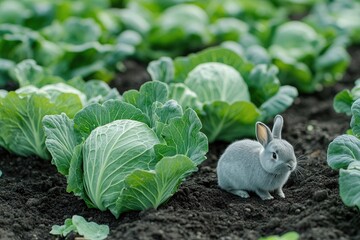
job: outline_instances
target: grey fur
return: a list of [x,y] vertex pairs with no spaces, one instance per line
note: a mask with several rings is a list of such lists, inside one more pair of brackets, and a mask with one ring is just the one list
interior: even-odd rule
[[[288,179],[291,172],[295,170],[297,164],[296,159],[292,145],[285,140],[281,140],[281,132],[283,124],[283,119],[279,114],[275,118],[274,128],[272,133],[266,125],[260,122],[256,123],[256,134],[258,141],[248,140],[242,140],[234,142],[228,147],[220,158],[217,168],[218,183],[221,188],[227,191],[244,198],[250,197],[247,191],[256,192],[259,197],[264,200],[274,199],[268,191],[275,191],[280,197],[285,198],[282,188]],[[272,158],[274,151],[276,154],[276,160]]]

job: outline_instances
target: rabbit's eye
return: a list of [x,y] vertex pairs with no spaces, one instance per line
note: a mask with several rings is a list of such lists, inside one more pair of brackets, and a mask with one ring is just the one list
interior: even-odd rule
[[272,154],[272,157],[275,161],[277,159],[277,155],[274,151]]

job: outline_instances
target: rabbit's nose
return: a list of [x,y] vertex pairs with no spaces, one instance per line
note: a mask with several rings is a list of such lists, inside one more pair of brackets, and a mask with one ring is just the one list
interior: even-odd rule
[[291,171],[292,169],[293,168],[291,164],[287,164],[288,169]]
[[289,171],[293,171],[295,169],[296,165],[293,161],[290,161],[287,165],[287,166],[289,170]]

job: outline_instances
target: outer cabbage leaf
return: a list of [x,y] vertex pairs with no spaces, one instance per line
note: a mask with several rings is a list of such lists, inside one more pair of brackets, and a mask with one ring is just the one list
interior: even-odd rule
[[67,113],[71,118],[83,107],[82,102],[77,94],[69,93],[61,93],[52,99],[50,97],[45,91],[45,93],[37,92],[28,94],[24,94],[13,92],[9,92],[4,98],[0,98],[0,124],[3,130],[1,131],[2,147],[21,156],[37,155],[44,159],[48,159],[50,156],[45,145],[45,136],[42,124],[42,119],[45,115],[56,114],[63,112]]
[[231,141],[247,136],[253,136],[255,131],[254,127],[256,122],[260,116],[261,112],[257,109],[255,105],[250,102],[241,101],[230,104],[226,102],[219,101],[215,101],[209,104],[205,104],[203,107],[203,113],[199,114],[203,127],[202,131],[206,134],[210,143],[216,140]]
[[341,199],[343,200],[344,204],[351,207],[356,206],[359,210],[360,208],[360,164],[359,159],[357,159],[358,161],[350,163],[347,169],[340,169],[340,173],[339,182],[340,187],[339,187]]
[[245,54],[247,60],[256,65],[261,64],[267,64],[267,65],[271,64],[271,58],[269,54],[265,48],[259,45],[252,45],[246,49]]
[[121,97],[119,93],[116,89],[111,89],[108,84],[102,81],[98,80],[89,80],[84,83],[83,88],[77,87],[80,90],[86,94],[89,103],[90,102],[97,102],[101,103],[107,101],[105,100],[114,99],[121,99]]
[[195,112],[191,109],[187,109],[182,117],[178,117],[169,119],[168,124],[163,128],[162,133],[166,143],[157,145],[156,144],[155,149],[156,153],[162,157],[169,156],[173,156],[177,154],[185,155],[190,158],[197,164],[200,164],[205,159],[205,155],[208,150],[208,144],[207,137],[200,131],[202,127],[201,123]]
[[42,122],[46,136],[45,144],[52,157],[52,164],[56,165],[57,169],[60,173],[67,176],[70,165],[71,160],[73,156],[74,149],[79,141],[78,136],[74,130],[74,121],[68,118],[68,117],[64,112],[60,115],[48,115],[43,118]]
[[315,70],[316,74],[315,76],[321,84],[328,85],[332,84],[338,81],[343,77],[344,73],[349,65],[350,61],[350,57],[345,48],[339,45],[333,44],[321,55],[316,59],[315,64]]
[[116,120],[123,119],[130,119],[149,124],[149,120],[147,116],[142,113],[139,109],[130,104],[117,100],[109,100],[101,105],[97,103],[92,104],[83,109],[76,114],[74,118],[75,128],[85,140],[93,130],[98,127],[112,122]]
[[44,68],[37,64],[35,60],[31,59],[27,59],[22,61],[16,65],[13,71],[14,78],[18,81],[20,87],[23,87],[31,85],[38,87],[42,87],[48,84],[52,84],[62,82],[64,81],[60,78],[55,76],[53,76],[48,72],[44,70]]
[[334,99],[333,106],[335,111],[339,113],[344,113],[348,115],[351,115],[351,107],[354,101],[353,97],[351,93],[348,89],[346,89],[336,94],[336,95]]
[[172,59],[168,57],[162,57],[158,60],[157,60],[150,62],[147,68],[152,80],[159,81],[166,83],[170,83],[173,81],[174,77],[174,68]]
[[175,193],[178,187],[185,177],[197,170],[196,166],[193,161],[187,157],[182,155],[176,155],[172,157],[166,157],[160,160],[156,165],[154,171],[136,170],[126,177],[125,182],[125,187],[116,203],[118,211],[114,214],[117,216],[124,211],[135,210],[142,210],[150,208],[156,208],[159,206]]
[[77,89],[64,83],[54,83],[56,84],[52,84],[46,85],[39,90],[45,92],[49,95],[51,99],[55,99],[60,95],[64,93],[74,94],[78,96],[80,99],[82,103],[82,105],[85,105],[87,101],[86,95]]
[[279,78],[282,84],[287,84],[295,86],[299,90],[305,92],[311,92],[315,89],[319,88],[319,84],[313,81],[312,73],[309,67],[305,64],[301,62],[298,62],[291,58],[289,58],[285,55],[279,55],[273,59],[273,63],[279,68]]
[[198,99],[196,93],[189,89],[185,84],[181,83],[177,83],[173,84],[170,84],[170,98],[172,99],[176,99],[176,100],[179,104],[185,108],[190,107],[194,109],[200,109],[202,108],[202,104]]
[[360,98],[360,81],[356,79],[355,84],[355,86],[350,91],[346,89],[341,91],[335,96],[333,105],[336,112],[339,112],[344,113],[348,115],[351,115],[351,109],[355,101]]
[[292,105],[295,99],[298,95],[298,92],[296,88],[291,86],[282,86],[277,92],[277,93],[265,102],[260,106],[260,110],[262,111],[261,120],[262,118],[265,122],[271,119],[278,114],[285,111],[286,109]]
[[278,68],[274,65],[268,66],[264,64],[260,64],[255,66],[252,70],[247,81],[248,86],[251,93],[251,101],[259,106],[278,92],[280,88],[280,82],[277,76],[278,72]]
[[360,160],[360,140],[354,136],[348,135],[343,135],[336,138],[329,145],[327,153],[327,161],[329,166],[334,169],[345,169],[352,163]]
[[83,145],[84,143],[82,142],[74,148],[74,151],[71,159],[67,177],[67,185],[68,183],[66,190],[68,192],[72,192],[77,196],[78,196],[83,199],[88,207],[92,208],[96,208],[96,207],[89,198],[85,190],[84,183],[83,159]]
[[165,103],[168,99],[168,88],[166,84],[159,82],[148,82],[141,86],[139,91],[133,90],[128,91],[123,94],[124,101],[129,103],[140,109],[143,113],[149,117],[150,121],[150,125],[151,127],[155,126],[153,103],[156,102]]
[[186,57],[177,57],[174,61],[175,73],[174,82],[184,82],[188,75],[194,68],[200,64],[210,62],[214,62],[223,63],[230,66],[234,68],[241,73],[242,77],[246,78],[252,68],[252,64],[247,62],[234,52],[228,49],[220,47],[212,47],[214,48],[209,48],[200,52],[195,54],[191,54]]
[[[163,104],[158,102],[154,104],[153,103],[154,110],[155,120],[157,123],[168,124],[171,119],[178,117],[182,117],[183,115],[183,111],[180,105],[174,100],[169,100]],[[199,119],[194,119],[195,122]]]
[[115,202],[124,187],[124,178],[136,169],[144,169],[148,170],[156,164],[153,146],[159,143],[157,136],[146,124],[137,121],[129,120],[118,120],[94,129],[84,143],[83,152],[84,186],[87,194],[95,206],[101,210],[106,210],[108,207],[112,212],[116,211]]
[[357,137],[360,138],[360,99],[359,99],[355,101],[352,106],[351,109],[352,116],[350,125],[352,129],[352,133]]

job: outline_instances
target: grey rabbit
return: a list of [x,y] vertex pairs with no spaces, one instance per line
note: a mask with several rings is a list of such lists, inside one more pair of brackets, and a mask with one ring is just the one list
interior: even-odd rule
[[283,117],[278,114],[275,118],[272,132],[263,122],[256,122],[256,136],[258,141],[249,140],[249,139],[237,141],[228,146],[220,158],[217,167],[218,184],[223,189],[229,192],[244,198],[250,197],[247,191],[253,191],[263,200],[269,200],[274,198],[268,191],[275,191],[281,198],[285,198],[282,188],[287,181],[291,172],[295,170],[297,163],[293,147],[290,143],[285,140],[281,139],[281,135],[283,124]]

